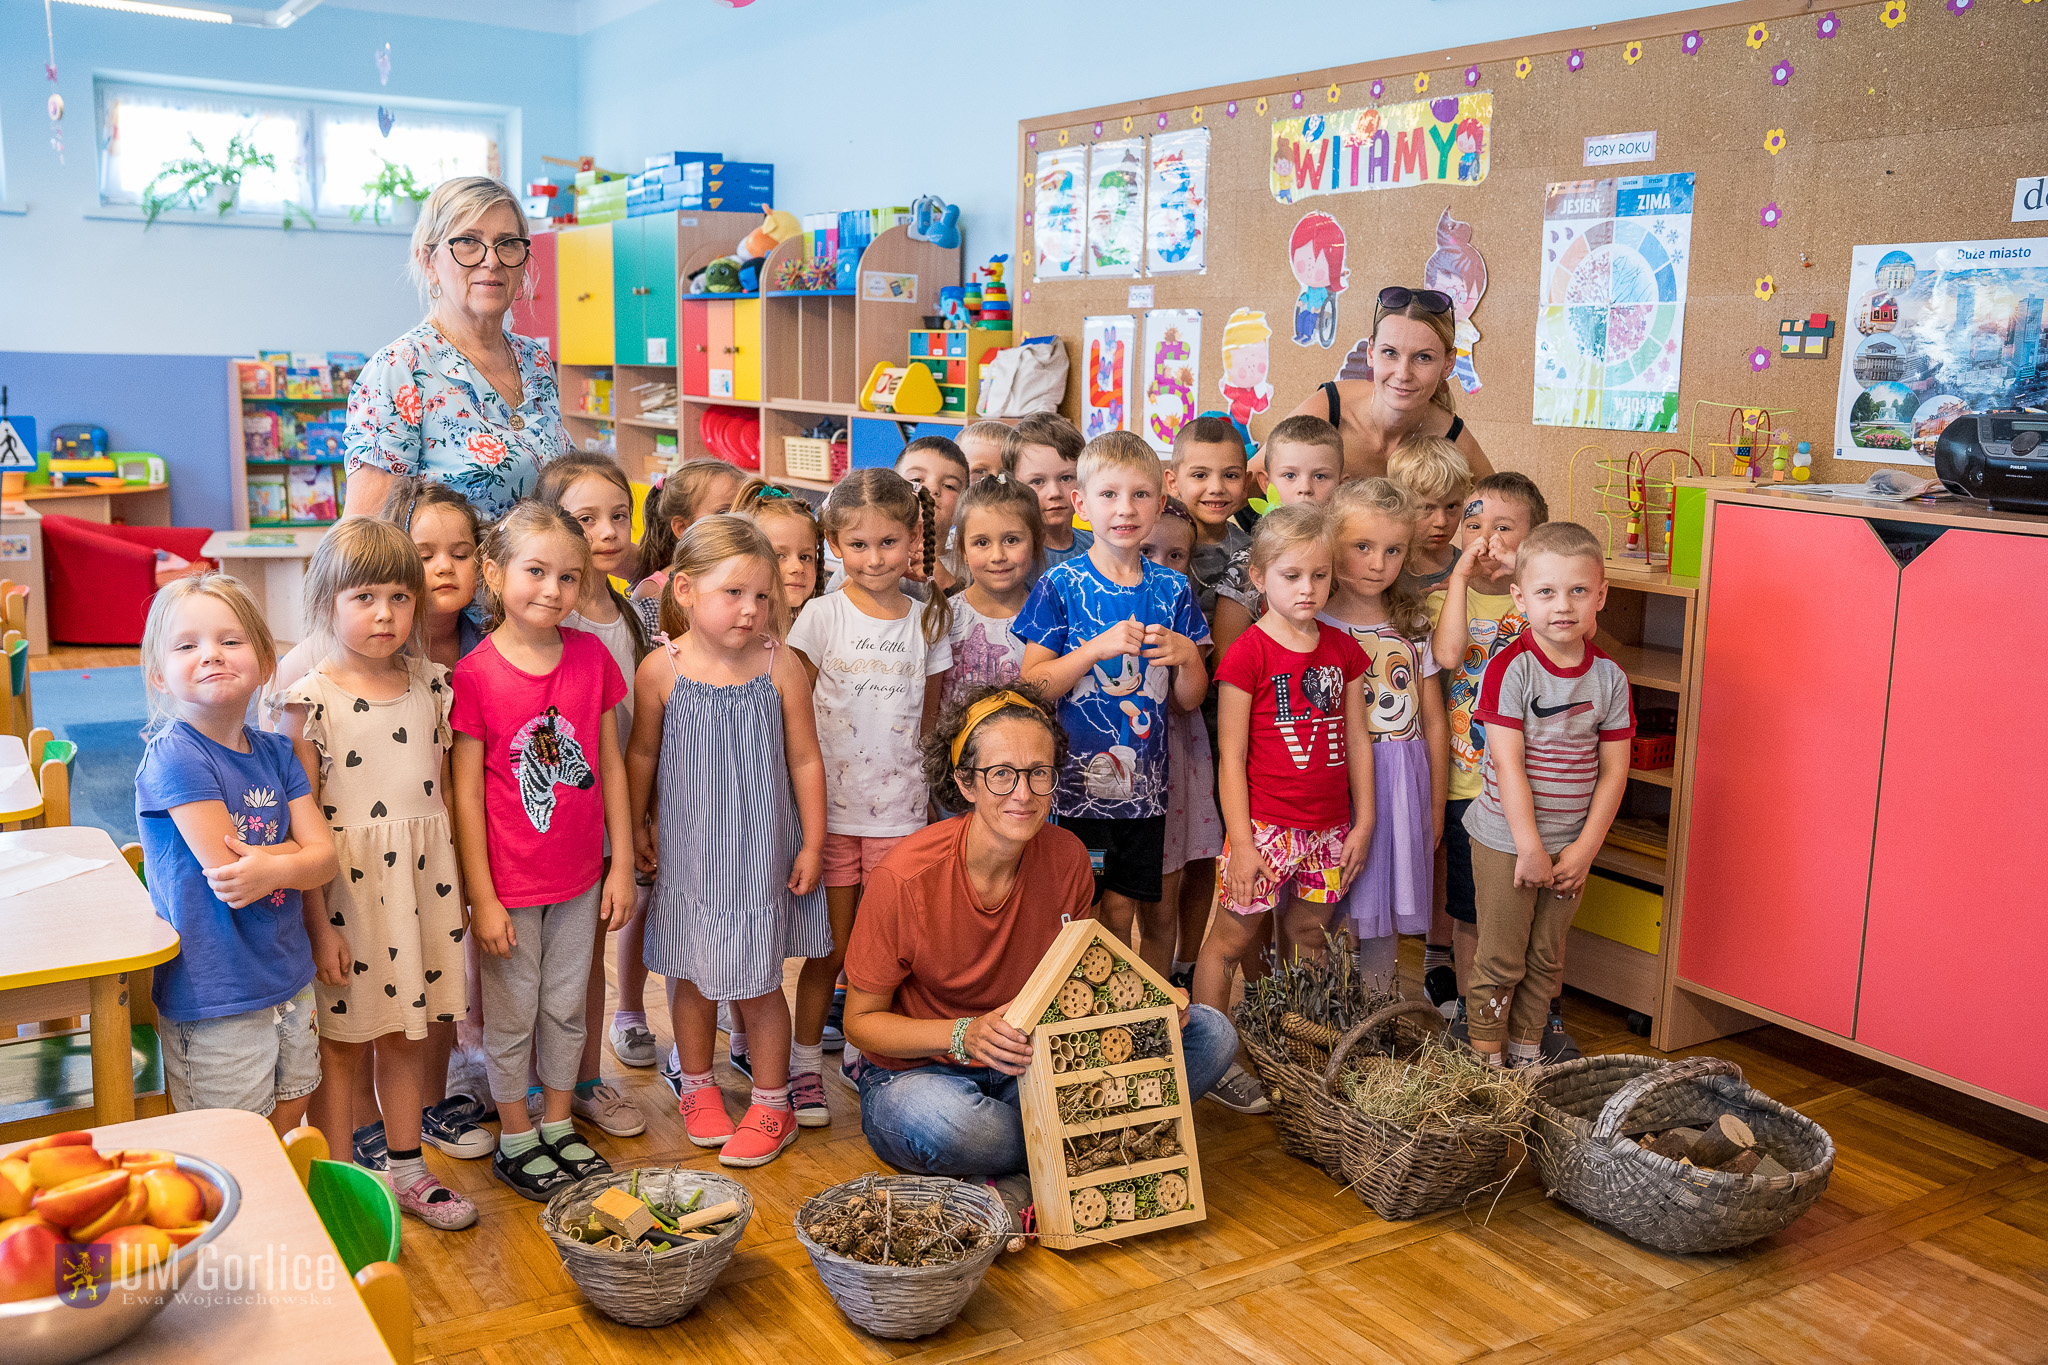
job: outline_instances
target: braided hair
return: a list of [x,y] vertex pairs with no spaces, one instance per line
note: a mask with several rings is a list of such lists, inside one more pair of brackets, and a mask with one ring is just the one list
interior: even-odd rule
[[[928,567],[936,564],[938,541],[936,501],[929,491],[913,484],[891,469],[869,467],[851,471],[834,486],[825,503],[822,521],[825,534],[835,540],[860,512],[872,508],[900,524],[907,534],[921,533],[922,564]],[[920,627],[928,647],[947,635],[950,622],[949,599],[935,584],[929,582]]]

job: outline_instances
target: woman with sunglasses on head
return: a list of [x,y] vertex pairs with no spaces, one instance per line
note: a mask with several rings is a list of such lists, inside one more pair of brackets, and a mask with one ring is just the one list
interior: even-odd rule
[[530,244],[528,224],[519,201],[504,184],[488,176],[455,177],[440,184],[424,204],[412,237],[410,273],[430,308],[426,319],[379,352],[364,368],[348,400],[345,445],[347,483],[344,516],[377,515],[395,480],[415,475],[464,493],[485,522],[494,521],[535,487],[543,464],[574,447],[561,422],[556,383],[545,343],[505,331],[506,312],[525,293]]
[[1368,340],[1371,379],[1327,381],[1288,414],[1322,417],[1338,428],[1344,444],[1344,478],[1385,477],[1392,452],[1413,435],[1443,436],[1458,446],[1477,480],[1494,471],[1470,428],[1456,413],[1452,372],[1457,360],[1456,323],[1451,296],[1440,291],[1389,285],[1377,294],[1374,329]]
[[[940,805],[961,814],[905,837],[881,860],[867,886],[846,957],[845,1036],[861,1053],[853,1078],[861,1093],[863,1135],[882,1159],[901,1171],[991,1179],[1015,1215],[1030,1197],[1018,1081],[1032,1057],[1028,1033],[1011,1027],[1002,1017],[1067,921],[1089,917],[1094,893],[1089,854],[1078,837],[1047,822],[1068,743],[1051,706],[1028,684],[997,682],[971,687],[954,699],[924,742],[924,775]],[[1206,1094],[1233,1059],[1237,1037],[1222,1013],[1197,1005],[1183,1018],[1182,1043],[1191,1094]]]

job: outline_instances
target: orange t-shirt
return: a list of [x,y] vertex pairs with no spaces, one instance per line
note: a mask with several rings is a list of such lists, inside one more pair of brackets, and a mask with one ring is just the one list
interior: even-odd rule
[[[893,1012],[914,1019],[977,1017],[1009,1004],[1022,989],[1066,922],[1089,917],[1095,891],[1087,848],[1072,832],[1048,824],[1025,847],[1012,892],[999,907],[978,906],[967,870],[964,846],[970,817],[959,815],[904,837],[873,872],[864,891],[845,960],[848,981],[861,991],[893,999]],[[889,1069],[910,1070],[940,1060],[863,1055],[865,1060]]]

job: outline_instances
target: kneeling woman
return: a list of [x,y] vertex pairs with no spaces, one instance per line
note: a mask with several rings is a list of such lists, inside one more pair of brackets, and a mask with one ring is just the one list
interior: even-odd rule
[[[1069,748],[1052,710],[1028,685],[971,687],[949,707],[925,742],[924,775],[944,807],[965,813],[906,837],[884,857],[868,883],[846,957],[845,1033],[863,1055],[859,1078],[864,1136],[883,1159],[905,1171],[952,1176],[1000,1177],[1027,1169],[1018,1081],[1031,1058],[1029,1038],[1002,1018],[1066,922],[1090,915],[1094,884],[1087,849],[1074,834],[1047,823],[1053,791]],[[1191,1094],[1206,1094],[1232,1061],[1237,1039],[1230,1023],[1216,1010],[1198,1004],[1182,1015],[1183,1049]]]

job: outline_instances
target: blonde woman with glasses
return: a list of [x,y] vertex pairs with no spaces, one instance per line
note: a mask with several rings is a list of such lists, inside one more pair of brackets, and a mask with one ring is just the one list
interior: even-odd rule
[[535,487],[544,464],[574,448],[561,422],[558,390],[544,342],[508,333],[504,325],[510,304],[530,292],[525,274],[530,256],[529,226],[519,202],[504,184],[487,176],[444,180],[426,201],[413,234],[409,271],[430,311],[422,322],[379,352],[364,368],[348,401],[345,443],[347,482],[344,516],[377,515],[396,479],[418,475],[465,494],[485,522],[494,521]]

